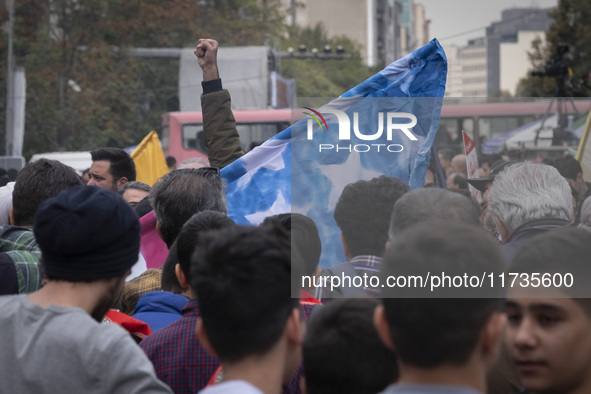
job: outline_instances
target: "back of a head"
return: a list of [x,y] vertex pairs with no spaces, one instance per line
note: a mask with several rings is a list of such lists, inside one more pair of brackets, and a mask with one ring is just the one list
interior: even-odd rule
[[368,181],[360,181],[347,185],[344,189],[336,205],[334,216],[336,222],[341,230],[352,257],[363,255],[371,255],[380,256],[383,252],[386,241],[389,224],[389,220],[394,204],[402,195],[410,190],[407,184],[396,178],[381,176]]
[[336,300],[319,308],[313,314],[308,323],[303,345],[303,365],[306,382],[307,394],[331,394],[344,393],[371,394],[383,391],[390,384],[397,380],[397,361],[395,353],[386,347],[379,337],[373,322],[374,312],[379,301],[373,299],[354,298]]
[[176,246],[176,250],[177,260],[188,282],[191,283],[191,257],[199,240],[201,234],[206,231],[213,230],[218,230],[229,227],[235,226],[235,222],[226,215],[220,212],[207,210],[193,215],[183,226],[175,242]]
[[[503,307],[503,291],[498,287],[457,287],[445,282],[431,289],[431,285],[436,284],[433,278],[443,278],[443,273],[449,277],[476,277],[480,279],[484,274],[499,275],[504,269],[505,264],[498,244],[482,229],[463,223],[446,223],[435,221],[428,221],[412,227],[399,235],[385,254],[382,275],[383,284],[396,277],[398,286],[385,286],[382,292],[384,311],[392,339],[401,363],[425,369],[446,365],[462,366],[466,363],[474,351],[482,330],[494,313],[500,312]],[[420,280],[425,280],[426,286],[421,285]],[[401,280],[408,280],[404,287]]]
[[[589,270],[589,258],[591,254],[591,234],[583,229],[575,227],[563,227],[539,234],[527,241],[517,252],[510,269],[516,273],[525,273],[529,274],[536,273],[542,277],[546,274],[550,274],[556,284],[556,274],[564,278],[569,275],[572,280],[572,286],[562,286],[561,290],[568,296],[577,299],[591,316],[591,288],[589,284],[591,280],[591,274]],[[543,287],[550,287],[551,295],[556,296],[551,287],[544,285]]]
[[207,210],[211,210],[225,213],[227,210],[223,182],[217,169],[208,167],[197,169],[184,169],[172,171],[161,177],[153,187],[150,199],[164,242],[170,247],[178,235],[184,223],[196,213]]
[[523,162],[506,167],[495,179],[489,193],[488,209],[491,214],[499,219],[509,232],[524,224],[534,220],[548,218],[558,218],[570,221],[573,212],[571,190],[568,183],[554,167],[543,164],[529,163]]
[[471,198],[444,189],[434,188],[420,188],[409,192],[402,196],[394,205],[391,217],[389,231],[389,239],[393,240],[404,230],[418,223],[430,220],[437,220],[450,223],[465,223],[480,226],[480,210],[477,204]]
[[29,226],[33,224],[35,214],[41,203],[50,198],[56,196],[64,190],[74,186],[80,186],[84,184],[73,168],[54,160],[41,159],[36,161],[29,163],[21,170],[15,182],[14,189],[12,195],[14,221],[16,225],[25,226]]
[[137,216],[129,205],[117,194],[105,189],[94,186],[81,186],[67,189],[57,196],[46,201],[41,205],[35,218],[34,233],[42,253],[44,274],[50,279],[76,282],[110,278],[116,278],[124,276],[138,260],[140,236],[140,225]]
[[560,174],[564,177],[569,179],[576,180],[578,173],[582,173],[582,168],[580,163],[571,155],[564,155],[564,156],[554,159],[552,163],[552,166],[557,169]]
[[263,355],[275,345],[283,333],[287,320],[293,310],[298,308],[298,298],[291,298],[290,290],[291,280],[289,235],[280,229],[266,226],[256,227],[243,227],[237,226],[201,234],[199,241],[191,260],[192,272],[191,286],[195,289],[199,303],[200,313],[209,341],[222,362],[236,362],[253,355]]
[[321,241],[317,227],[314,221],[307,216],[297,213],[284,213],[266,217],[261,224],[261,226],[280,226],[289,232],[291,237],[292,267],[294,271],[294,280],[298,280],[303,275],[310,276],[314,274],[319,262],[322,250]]
[[136,181],[136,168],[133,160],[128,153],[123,150],[124,149],[109,147],[105,147],[90,152],[92,161],[107,161],[110,163],[109,172],[113,177],[115,181],[124,177],[129,181]]

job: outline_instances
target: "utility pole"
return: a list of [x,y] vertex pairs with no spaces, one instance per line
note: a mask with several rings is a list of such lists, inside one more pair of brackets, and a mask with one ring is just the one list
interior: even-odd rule
[[7,72],[7,94],[5,120],[6,121],[5,132],[5,144],[4,155],[12,155],[12,150],[14,142],[14,70],[13,47],[13,37],[14,15],[14,0],[8,0],[9,23],[8,30],[9,28],[8,47]]

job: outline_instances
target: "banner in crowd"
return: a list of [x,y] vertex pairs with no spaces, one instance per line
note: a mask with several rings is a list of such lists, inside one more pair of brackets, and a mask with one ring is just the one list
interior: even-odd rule
[[135,164],[137,173],[136,180],[152,186],[160,176],[168,173],[168,168],[166,162],[159,140],[157,133],[155,131],[151,131],[140,143],[133,151],[130,155]]
[[318,108],[312,104],[301,110],[294,110],[294,119],[302,118],[285,130],[220,171],[227,182],[228,215],[238,223],[258,224],[267,216],[288,212],[302,213],[313,219],[318,227],[322,242],[321,267],[328,267],[344,261],[338,228],[332,217],[338,197],[346,185],[362,179],[367,180],[382,175],[398,177],[414,189],[423,185],[429,162],[430,151],[438,125],[446,81],[447,61],[443,50],[436,39],[421,48],[391,64],[383,70],[341,96]]

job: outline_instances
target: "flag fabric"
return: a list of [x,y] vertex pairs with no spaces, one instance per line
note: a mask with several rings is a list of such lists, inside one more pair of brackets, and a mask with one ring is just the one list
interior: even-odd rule
[[135,164],[137,173],[136,180],[152,186],[160,176],[168,173],[168,169],[164,155],[160,145],[157,133],[155,131],[151,131],[140,143],[133,151],[130,155]]
[[258,224],[267,216],[288,212],[302,213],[313,219],[318,227],[322,242],[321,267],[328,267],[344,261],[339,230],[332,216],[340,193],[347,184],[384,175],[401,178],[412,188],[421,187],[424,182],[433,142],[439,121],[447,72],[447,61],[444,51],[436,39],[423,47],[389,65],[383,70],[342,95],[317,109],[294,110],[294,118],[308,115],[241,158],[222,169],[221,173],[227,184],[228,215],[239,224]]

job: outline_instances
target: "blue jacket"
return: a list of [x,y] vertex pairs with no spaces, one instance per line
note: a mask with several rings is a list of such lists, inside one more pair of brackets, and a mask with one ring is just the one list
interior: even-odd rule
[[139,299],[133,317],[148,324],[154,333],[155,332],[182,317],[181,311],[189,299],[184,296],[165,291],[153,291],[143,294]]

